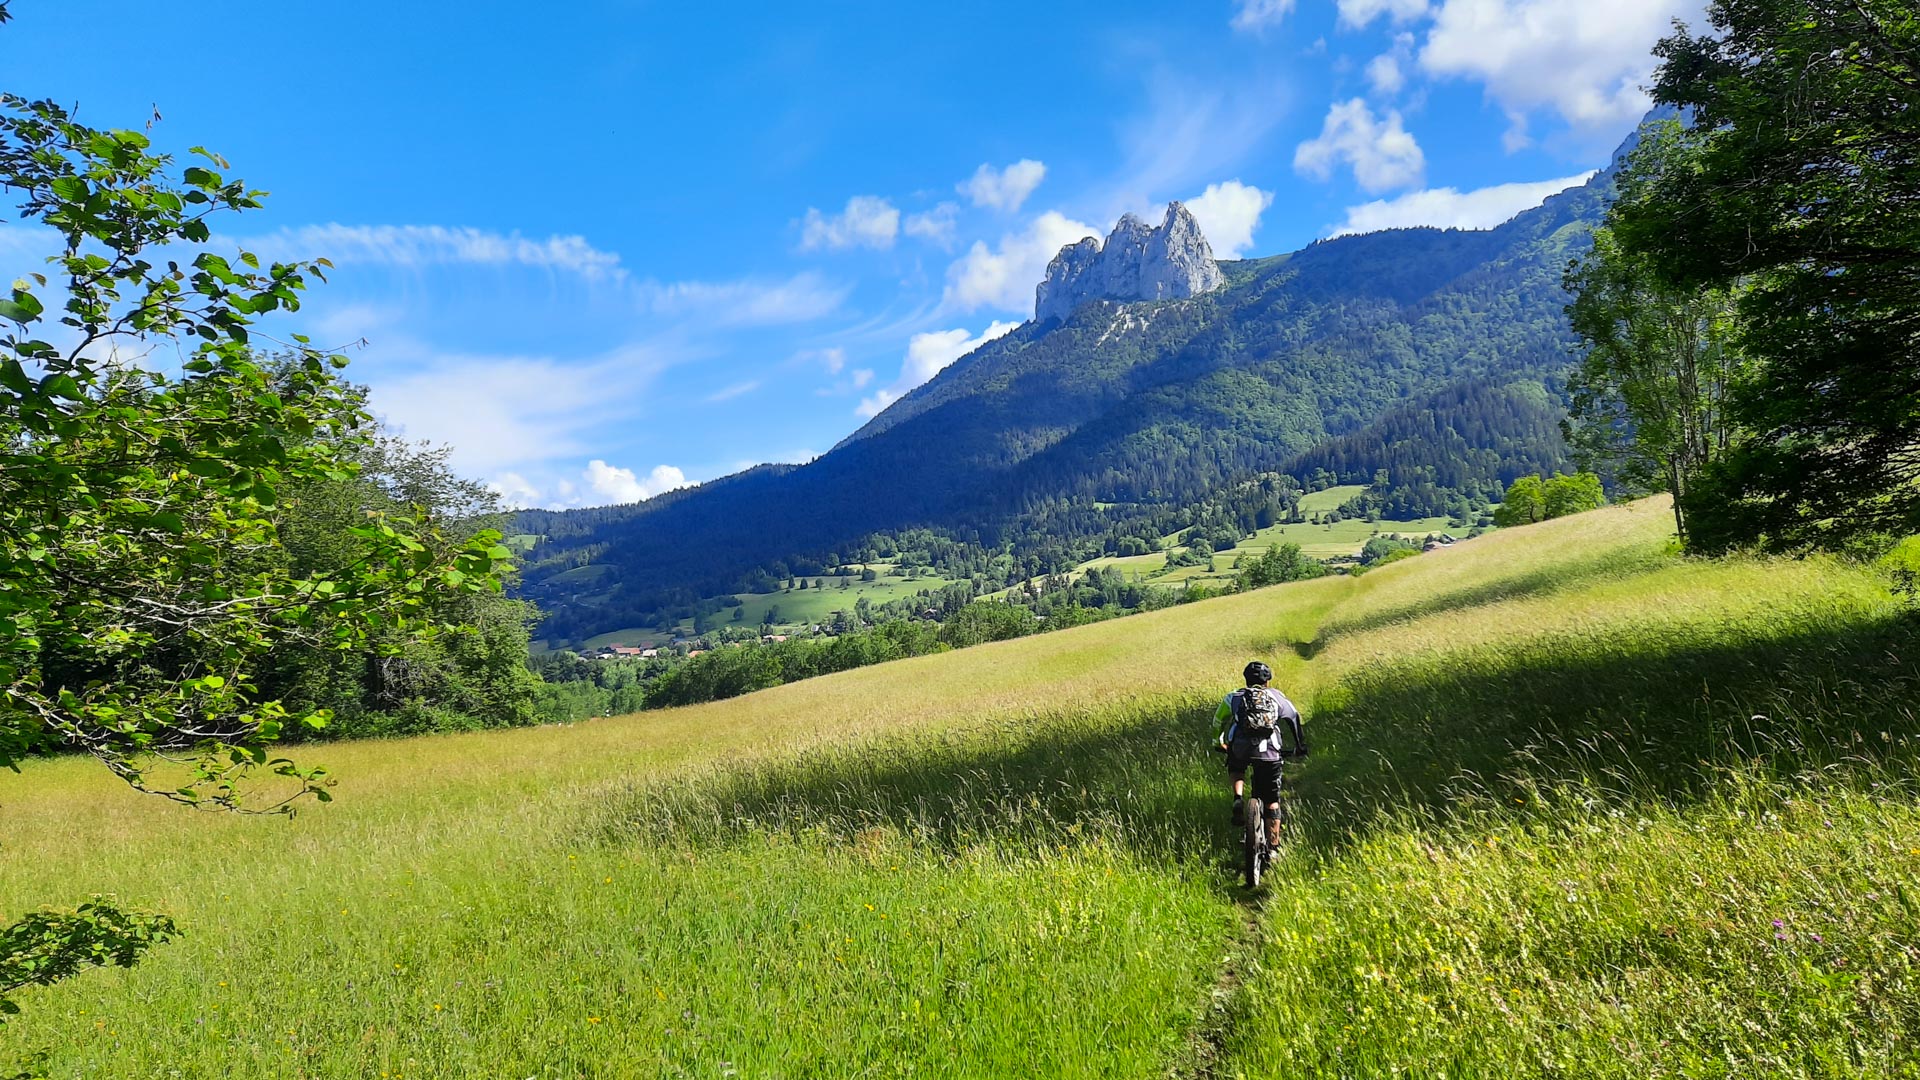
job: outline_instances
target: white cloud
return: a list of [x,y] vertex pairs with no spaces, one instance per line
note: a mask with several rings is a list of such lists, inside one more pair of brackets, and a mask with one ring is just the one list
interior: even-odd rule
[[862,389],[871,382],[875,373],[870,369],[856,369],[851,374],[852,385],[856,389]]
[[1044,278],[1047,265],[1061,248],[1088,236],[1100,236],[1097,229],[1070,219],[1056,211],[1047,211],[1031,221],[1024,231],[1004,235],[994,250],[977,240],[966,254],[949,266],[944,294],[945,306],[969,313],[983,307],[1032,314],[1037,284]]
[[955,237],[959,207],[954,202],[943,202],[929,210],[908,215],[904,220],[902,230],[906,235],[925,240],[946,247],[951,245]]
[[1356,98],[1331,105],[1319,136],[1297,146],[1294,162],[1296,170],[1323,181],[1330,179],[1337,166],[1343,162],[1351,167],[1357,184],[1371,193],[1418,183],[1424,169],[1424,156],[1413,135],[1405,130],[1398,110],[1387,110],[1383,118],[1377,118],[1363,99]]
[[1607,4],[1569,3],[1564,0],[1443,0],[1419,58],[1421,67],[1433,75],[1471,78],[1484,82],[1488,96],[1505,109],[1514,125],[1507,138],[1509,150],[1526,144],[1526,114],[1549,107],[1577,129],[1611,135],[1644,113],[1651,101],[1641,88],[1656,65],[1650,49],[1676,18],[1698,17],[1704,0],[1616,0]]
[[1046,168],[1041,161],[1023,159],[998,170],[987,164],[980,165],[973,176],[955,187],[958,192],[968,197],[974,206],[991,208],[1011,213],[1017,212],[1028,197],[1044,179]]
[[955,360],[1018,327],[1019,323],[996,321],[975,338],[966,329],[953,329],[915,334],[910,340],[900,376],[893,384],[864,399],[856,409],[857,415],[870,418],[930,379]]
[[518,473],[509,471],[500,474],[493,480],[487,483],[487,487],[500,496],[507,507],[517,509],[538,506],[542,498],[543,492]]
[[836,346],[822,349],[804,349],[794,354],[788,364],[795,365],[806,365],[819,364],[829,374],[839,374],[846,364],[845,348]]
[[1185,205],[1198,222],[1216,257],[1227,259],[1239,258],[1251,246],[1253,233],[1263,212],[1273,202],[1274,194],[1236,180],[1210,184],[1201,195],[1186,201]]
[[667,465],[655,466],[645,479],[640,479],[632,469],[613,467],[603,460],[595,459],[590,461],[583,475],[592,494],[612,503],[619,504],[639,502],[670,490],[689,486],[689,482],[681,469]]
[[631,410],[638,395],[666,364],[666,355],[638,345],[589,362],[564,363],[547,357],[437,355],[399,375],[374,374],[371,379],[371,407],[408,438],[452,446],[455,465],[464,473],[487,475],[537,462],[578,455],[587,450],[582,434]]
[[324,258],[341,265],[363,264],[415,268],[439,265],[523,266],[571,272],[589,280],[620,279],[626,276],[617,254],[598,250],[579,235],[561,235],[533,238],[466,227],[430,225],[346,225],[332,223],[289,228],[257,237],[217,239],[217,246],[237,245],[263,257],[283,261]]
[[1344,25],[1356,28],[1363,28],[1385,14],[1396,26],[1425,16],[1429,10],[1428,0],[1337,0],[1340,22]]
[[1365,73],[1370,85],[1377,94],[1389,97],[1396,94],[1406,85],[1405,65],[1412,61],[1414,37],[1411,33],[1399,33],[1395,38],[1392,49],[1375,57],[1366,66]]
[[1231,21],[1233,29],[1243,32],[1260,32],[1279,25],[1294,8],[1296,0],[1236,0],[1237,10]]
[[815,208],[809,208],[802,225],[801,250],[813,250],[821,248],[838,249],[862,246],[880,249],[891,247],[900,229],[901,212],[885,199],[877,196],[861,195],[850,198],[842,212],[828,217]]
[[1346,221],[1330,231],[1329,237],[1384,229],[1420,226],[1471,229],[1490,229],[1537,205],[1551,195],[1588,181],[1595,175],[1594,170],[1577,175],[1548,181],[1503,184],[1464,192],[1449,187],[1411,192],[1389,200],[1379,200],[1348,208]]
[[658,315],[697,315],[714,324],[755,325],[807,322],[826,316],[839,308],[851,287],[830,282],[811,271],[776,280],[745,279],[719,282],[643,282],[636,288],[642,305]]
[[720,403],[751,392],[759,388],[762,380],[755,379],[732,384],[710,394],[704,399],[709,403]]

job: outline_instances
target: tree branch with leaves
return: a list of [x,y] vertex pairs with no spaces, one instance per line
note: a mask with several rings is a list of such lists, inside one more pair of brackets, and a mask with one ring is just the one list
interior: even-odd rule
[[[16,769],[32,753],[85,751],[134,788],[202,809],[289,812],[300,800],[329,798],[327,772],[271,752],[288,725],[325,725],[325,711],[293,711],[260,690],[260,672],[291,650],[391,649],[443,632],[446,595],[500,590],[511,556],[492,530],[447,530],[424,509],[393,502],[344,529],[350,555],[314,570],[285,555],[279,492],[353,477],[372,428],[360,398],[336,373],[347,362],[295,334],[280,342],[259,329],[265,317],[297,310],[309,280],[324,281],[325,261],[265,263],[250,252],[215,253],[211,219],[258,208],[264,193],[229,175],[221,157],[197,148],[187,166],[154,149],[143,131],[92,129],[58,104],[0,94],[0,183],[23,212],[59,237],[46,271],[18,279],[0,300],[0,633],[0,765]],[[121,913],[121,963],[173,930],[141,913]],[[79,968],[54,957],[33,970],[57,977]],[[255,350],[271,341],[285,354],[269,364]],[[59,917],[85,920],[86,907]]]

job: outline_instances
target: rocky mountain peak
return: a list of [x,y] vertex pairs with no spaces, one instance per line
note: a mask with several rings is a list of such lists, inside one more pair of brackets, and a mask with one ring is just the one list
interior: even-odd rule
[[1225,283],[1196,219],[1177,201],[1169,204],[1161,225],[1155,228],[1129,212],[1121,217],[1103,244],[1090,237],[1063,248],[1049,264],[1046,279],[1037,287],[1036,320],[1044,321],[1068,316],[1082,304],[1097,299],[1128,301],[1182,298],[1208,292]]

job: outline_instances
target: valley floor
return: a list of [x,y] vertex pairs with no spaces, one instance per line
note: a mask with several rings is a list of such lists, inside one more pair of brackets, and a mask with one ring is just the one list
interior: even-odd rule
[[[708,705],[561,727],[307,748],[341,777],[336,802],[290,821],[204,816],[129,794],[85,760],[44,761],[0,782],[0,913],[104,893],[175,914],[186,934],[130,970],[95,972],[21,997],[26,1011],[0,1028],[0,1068],[44,1050],[51,1075],[117,1077],[1510,1076],[1920,1076],[1920,787],[1915,783],[1920,617],[1872,571],[1832,560],[1688,559],[1671,554],[1668,512],[1653,500],[1495,534],[1354,578],[1321,578],[1050,634],[846,672]],[[1257,655],[1306,709],[1315,755],[1295,774],[1295,837],[1269,887],[1248,897],[1232,876],[1222,772],[1207,746],[1213,705]]]

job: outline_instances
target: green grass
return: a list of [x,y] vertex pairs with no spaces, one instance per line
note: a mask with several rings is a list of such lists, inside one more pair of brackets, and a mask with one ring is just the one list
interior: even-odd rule
[[[1320,525],[1305,523],[1273,526],[1259,531],[1230,550],[1216,553],[1212,572],[1205,565],[1168,568],[1166,552],[1132,556],[1110,556],[1093,559],[1073,569],[1075,576],[1097,568],[1115,568],[1157,584],[1183,585],[1192,582],[1220,587],[1230,585],[1239,575],[1231,566],[1237,557],[1255,558],[1277,543],[1296,543],[1308,557],[1325,560],[1355,557],[1372,536],[1395,534],[1415,540],[1430,534],[1457,533],[1448,518],[1440,517],[1413,520],[1368,522],[1355,519]],[[1349,492],[1341,501],[1364,488],[1353,486],[1326,490]],[[1162,542],[1178,546],[1179,536],[1164,537]],[[1310,499],[1328,494],[1324,491],[1304,497]],[[1009,589],[991,595],[1004,596]]]
[[[857,576],[816,578],[827,582],[827,588],[760,594],[737,594],[744,607],[743,621],[759,626],[770,608],[778,607],[778,626],[785,628],[824,622],[837,610],[852,611],[858,600],[864,597],[876,606],[914,596],[922,591],[936,591],[953,582],[949,579],[937,577],[906,578],[889,576],[890,564],[875,563],[874,567],[881,576],[873,582],[862,582]],[[843,581],[849,584],[847,588],[839,587]],[[721,618],[731,618],[731,612]]]
[[1336,509],[1365,491],[1365,485],[1341,485],[1306,494],[1299,499],[1299,507],[1302,513],[1307,514],[1320,513]]
[[[343,777],[336,801],[289,822],[199,815],[128,794],[85,760],[38,762],[0,784],[0,911],[108,892],[176,914],[187,934],[128,971],[99,971],[21,996],[27,1011],[0,1031],[0,1057],[46,1048],[54,1075],[225,1077],[528,1076],[1913,1076],[1920,1010],[1920,797],[1914,778],[1920,620],[1873,572],[1831,560],[1689,560],[1670,554],[1664,509],[1643,503],[1494,534],[1365,575],[1288,585],[1046,635],[847,672],[710,705],[561,727],[302,749]],[[1248,898],[1233,880],[1218,766],[1204,750],[1212,704],[1256,654],[1307,709],[1315,750],[1292,787],[1297,832],[1266,889]]]
[[671,634],[657,628],[635,627],[611,631],[584,639],[579,651],[588,652],[617,645],[635,647],[651,644],[658,645],[671,638]]

